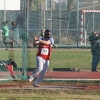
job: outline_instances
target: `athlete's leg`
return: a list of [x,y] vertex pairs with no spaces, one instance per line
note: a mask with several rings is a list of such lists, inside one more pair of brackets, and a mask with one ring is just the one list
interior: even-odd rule
[[30,76],[29,80],[30,79],[29,81],[31,82],[43,69],[43,59],[42,58],[38,56],[37,58],[36,56],[36,63],[37,67],[36,68]]
[[44,60],[44,64],[43,69],[39,74],[37,78],[34,83],[37,84],[38,84],[43,80],[44,76],[46,73],[49,66],[49,60],[47,61],[48,60]]

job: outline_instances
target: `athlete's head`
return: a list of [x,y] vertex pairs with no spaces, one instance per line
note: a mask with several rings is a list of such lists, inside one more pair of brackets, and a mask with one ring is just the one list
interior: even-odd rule
[[13,21],[11,24],[14,26],[16,26],[16,22]]
[[50,38],[51,35],[50,30],[46,29],[44,33],[44,38]]

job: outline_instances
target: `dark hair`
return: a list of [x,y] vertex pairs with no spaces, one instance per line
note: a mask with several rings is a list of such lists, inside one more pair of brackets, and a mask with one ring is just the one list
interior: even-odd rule
[[13,21],[11,24],[14,25],[14,22],[16,25],[16,22]]
[[44,33],[44,37],[46,38],[50,38],[50,30],[46,29]]
[[46,29],[45,32],[45,34],[49,34],[50,32],[50,30]]

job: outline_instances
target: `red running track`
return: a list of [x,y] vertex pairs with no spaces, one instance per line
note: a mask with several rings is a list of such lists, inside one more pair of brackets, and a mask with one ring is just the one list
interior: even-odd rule
[[[87,79],[92,80],[100,80],[100,72],[84,72],[86,71],[80,72],[75,72],[61,71],[47,71],[46,76],[45,74],[45,78],[50,78],[51,80],[51,78],[56,79],[60,78],[58,79],[71,79],[69,80],[74,79],[84,79],[89,80]],[[32,72],[29,72],[28,75],[29,76]]]
[[[87,72],[83,71],[82,73],[82,71],[78,72],[74,72],[62,71],[47,71],[46,76],[45,74],[45,78],[54,78],[58,79],[56,78],[63,79],[87,79],[88,80],[89,79],[100,80],[100,72]],[[15,76],[18,75],[14,72],[8,72],[10,71],[6,72],[0,72],[0,77],[7,76],[12,76],[12,78],[15,74]],[[30,76],[32,72],[28,72],[27,75],[28,76]],[[20,75],[22,75],[21,72]]]
[[60,78],[73,79],[100,79],[100,72],[68,72],[54,71],[48,71],[45,76],[45,78]]

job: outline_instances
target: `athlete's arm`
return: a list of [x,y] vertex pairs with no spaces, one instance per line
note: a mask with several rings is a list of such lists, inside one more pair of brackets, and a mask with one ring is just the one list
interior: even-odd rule
[[39,45],[39,39],[36,37],[34,37],[33,46],[35,46]]
[[49,45],[51,44],[50,40],[46,41],[47,40],[41,40],[40,38],[39,42],[44,44]]
[[54,39],[52,38],[51,37],[48,41],[44,40],[39,40],[41,44],[42,43],[44,44],[51,45],[51,47],[54,43]]
[[51,38],[48,40],[43,40],[36,37],[34,37],[33,47],[34,46],[40,45],[38,44],[40,43],[48,45],[53,45],[54,44],[54,40]]

